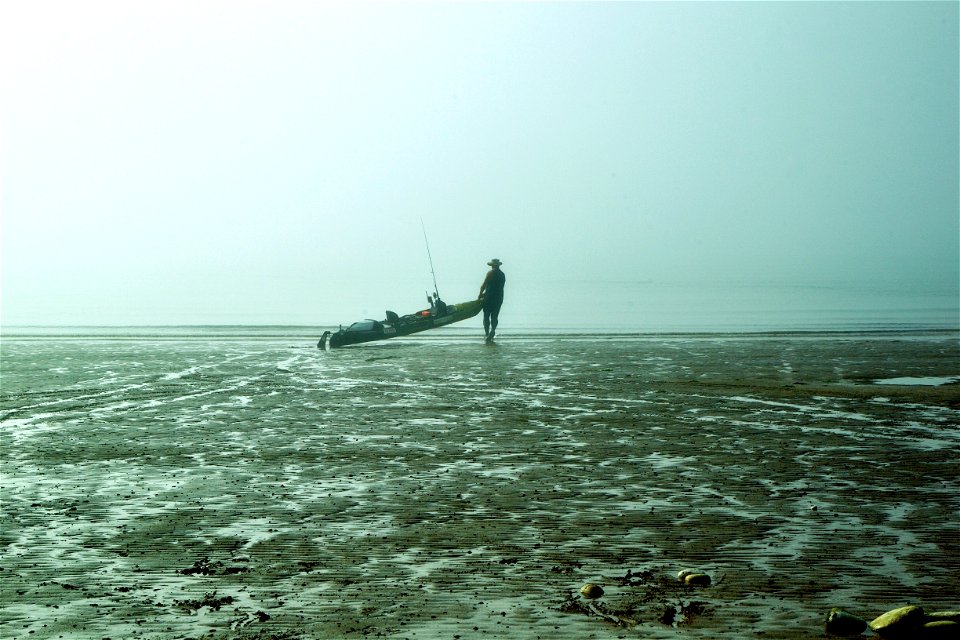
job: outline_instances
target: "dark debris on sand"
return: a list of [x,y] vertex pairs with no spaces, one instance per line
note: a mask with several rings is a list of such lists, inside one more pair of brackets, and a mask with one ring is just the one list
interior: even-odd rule
[[223,562],[217,561],[212,562],[207,558],[203,558],[194,563],[191,567],[185,569],[177,570],[177,573],[184,575],[201,575],[205,576],[220,575],[231,575],[239,573],[246,573],[249,568],[240,566],[226,566]]
[[562,613],[592,616],[602,621],[624,627],[630,627],[646,622],[654,621],[670,627],[690,626],[700,617],[707,616],[711,613],[705,603],[690,598],[696,590],[670,576],[658,574],[651,570],[636,572],[629,570],[624,575],[609,582],[620,587],[619,592],[607,602],[588,601],[571,591],[558,608]]
[[204,607],[208,607],[212,610],[217,611],[224,605],[232,604],[234,600],[232,596],[226,596],[218,597],[216,591],[210,593],[206,593],[201,599],[175,600],[174,604],[178,607],[192,613]]

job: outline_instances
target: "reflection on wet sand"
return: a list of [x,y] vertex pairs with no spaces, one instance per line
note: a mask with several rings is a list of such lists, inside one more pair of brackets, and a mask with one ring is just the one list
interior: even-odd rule
[[[869,619],[903,603],[955,609],[960,599],[960,509],[956,451],[960,443],[960,386],[873,384],[895,378],[955,378],[960,367],[955,334],[840,336],[721,336],[596,339],[503,338],[496,350],[466,339],[421,339],[325,352],[287,340],[4,340],[3,394],[2,637],[365,637],[675,637],[678,627],[691,637],[819,637],[829,608],[839,606]],[[712,577],[710,586],[686,585],[675,576],[690,567]],[[603,597],[587,600],[578,590],[587,582],[602,587]]]

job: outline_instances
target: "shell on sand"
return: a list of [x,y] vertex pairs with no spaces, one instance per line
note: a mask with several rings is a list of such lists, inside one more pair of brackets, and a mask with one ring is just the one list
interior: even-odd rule
[[677,579],[683,583],[688,575],[700,573],[699,571],[691,569],[686,569],[681,571],[677,575]]
[[580,589],[580,593],[585,597],[591,599],[595,599],[601,597],[605,591],[598,585],[593,583],[585,583]]
[[911,605],[889,611],[876,618],[868,624],[870,629],[885,638],[907,637],[911,631],[922,624],[924,619],[924,613],[921,606]]
[[687,585],[696,586],[707,586],[711,584],[711,579],[709,575],[701,573],[693,573],[685,576],[684,581]]

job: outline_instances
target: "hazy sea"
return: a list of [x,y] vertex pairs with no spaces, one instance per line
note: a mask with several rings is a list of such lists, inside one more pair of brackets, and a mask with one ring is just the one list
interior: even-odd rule
[[[531,316],[517,326],[520,301],[507,298],[497,345],[484,345],[478,318],[418,336],[325,352],[314,346],[324,326],[66,327],[5,328],[0,347],[0,454],[2,458],[2,526],[0,530],[0,636],[7,638],[114,637],[318,638],[587,637],[674,637],[681,626],[693,637],[818,637],[826,610],[843,605],[868,618],[905,603],[955,609],[960,599],[960,501],[955,452],[960,445],[960,343],[954,308],[940,296],[914,307],[883,297],[871,308],[831,294],[802,314],[796,296],[766,297],[769,308],[731,306],[729,295],[699,309],[664,306],[658,316],[617,299],[564,300],[572,315],[564,322]],[[694,592],[670,577],[691,566],[713,574],[715,586]],[[576,596],[581,584],[601,582],[608,593],[595,610]]]
[[777,284],[733,284],[726,282],[711,284],[636,282],[605,282],[543,283],[519,292],[509,291],[504,310],[505,330],[512,326],[534,329],[630,332],[682,332],[852,330],[946,328],[960,328],[960,290],[915,285]]
[[[905,285],[782,284],[670,283],[632,281],[526,282],[519,275],[508,284],[501,325],[502,331],[515,333],[566,332],[644,333],[687,332],[828,331],[943,329],[960,329],[960,290],[919,284]],[[353,290],[347,296],[332,302],[309,301],[299,310],[267,308],[255,313],[224,308],[217,318],[192,317],[190,332],[276,334],[294,332],[306,336],[365,318],[384,319],[386,307],[401,314],[424,308],[425,299],[391,296],[392,303]],[[180,333],[184,330],[169,326],[183,322],[150,322],[149,316],[140,316],[131,332],[144,333],[142,325],[163,325],[150,330],[154,333]],[[48,334],[63,331],[63,327],[25,328],[5,321],[1,331],[6,335],[41,331]],[[462,302],[475,293],[473,286],[443,291],[448,303]],[[454,332],[476,332],[480,326],[478,318],[448,328]],[[121,308],[115,317],[127,317]]]

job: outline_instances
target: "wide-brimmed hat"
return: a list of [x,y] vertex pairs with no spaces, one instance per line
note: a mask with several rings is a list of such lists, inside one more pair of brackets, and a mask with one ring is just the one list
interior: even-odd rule
[[496,267],[502,265],[502,263],[498,258],[494,258],[487,263],[489,266]]

